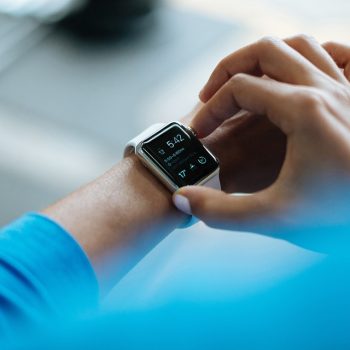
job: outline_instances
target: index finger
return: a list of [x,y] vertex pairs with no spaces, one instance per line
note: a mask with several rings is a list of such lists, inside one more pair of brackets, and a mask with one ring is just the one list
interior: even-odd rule
[[205,137],[211,133],[226,120],[242,109],[255,114],[265,116],[286,134],[290,134],[294,129],[298,122],[302,110],[305,114],[307,108],[314,107],[319,101],[314,91],[310,88],[297,86],[272,80],[240,73],[236,75],[219,90],[210,101],[205,104],[192,121],[191,126],[197,133],[201,137]]
[[318,71],[315,66],[304,57],[282,40],[277,38],[264,38],[237,51],[223,59],[214,70],[209,80],[201,92],[200,97],[203,102],[207,102],[218,90],[222,86],[234,75],[240,73],[245,73],[259,76],[266,75],[273,79],[287,83],[302,85],[314,85],[316,78],[314,73]]

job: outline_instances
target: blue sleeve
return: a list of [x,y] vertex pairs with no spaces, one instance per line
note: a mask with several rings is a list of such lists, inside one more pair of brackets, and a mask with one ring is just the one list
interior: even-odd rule
[[9,334],[18,323],[24,322],[37,323],[48,317],[66,318],[76,316],[91,307],[96,307],[98,300],[98,290],[97,281],[92,268],[86,255],[74,239],[59,225],[46,217],[38,214],[27,214],[0,231],[0,335]]

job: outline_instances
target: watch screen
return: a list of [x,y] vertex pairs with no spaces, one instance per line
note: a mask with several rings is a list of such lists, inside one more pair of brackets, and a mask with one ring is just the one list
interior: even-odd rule
[[143,142],[142,149],[155,164],[179,187],[190,185],[194,185],[206,177],[218,168],[218,164],[216,160],[204,147],[200,141],[177,124],[173,123],[151,138]]

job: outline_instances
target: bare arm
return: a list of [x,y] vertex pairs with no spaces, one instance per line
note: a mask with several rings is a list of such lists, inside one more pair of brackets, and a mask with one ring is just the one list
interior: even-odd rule
[[80,244],[90,259],[94,268],[100,283],[102,291],[106,291],[113,284],[131,267],[162,239],[187,218],[175,209],[172,204],[170,192],[160,184],[156,178],[146,170],[136,157],[132,156],[123,160],[99,178],[43,211],[43,213],[56,221],[69,231]]
[[[152,248],[188,218],[173,206],[171,193],[145,168],[136,157],[132,156],[121,161],[104,175],[43,211],[44,214],[52,218],[68,230],[80,244],[90,259],[99,280],[102,291],[106,291],[117,281]],[[285,139],[282,133],[268,121],[245,113],[241,118],[235,118],[225,123],[203,141],[220,160],[220,178],[223,189],[229,192],[236,191],[240,192],[253,189],[257,190],[266,187],[275,180],[283,160],[285,148]],[[201,106],[199,105],[183,122],[189,122]],[[228,147],[234,151],[227,152]],[[251,142],[252,137],[256,142]]]

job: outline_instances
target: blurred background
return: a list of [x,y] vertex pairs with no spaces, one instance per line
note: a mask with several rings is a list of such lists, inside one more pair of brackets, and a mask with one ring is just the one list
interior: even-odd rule
[[[120,159],[126,142],[151,123],[176,119],[189,112],[196,102],[198,93],[218,60],[235,49],[265,35],[288,36],[303,32],[314,36],[321,41],[332,39],[346,42],[350,28],[350,2],[346,0],[320,0],[316,2],[300,0],[102,0],[0,0],[0,225],[4,224],[25,212],[39,210],[102,173]],[[318,253],[307,251],[289,243],[258,236],[214,231],[200,225],[185,232],[177,231],[165,240],[134,269],[114,291],[112,300],[123,300],[121,306],[138,304],[161,303],[175,295],[197,299],[200,290],[200,300],[215,299],[231,295],[244,295],[247,291],[258,290],[299,271],[321,259]],[[233,286],[227,276],[236,282]]]
[[217,61],[232,50],[264,35],[286,36],[302,32],[312,34],[322,41],[330,39],[347,40],[350,27],[350,2],[345,0],[319,0],[316,7],[312,2],[297,0],[115,0],[0,0],[0,225],[5,223],[26,211],[40,209],[100,174],[120,159],[125,142],[151,123],[176,119],[187,113],[197,101],[197,94]]

